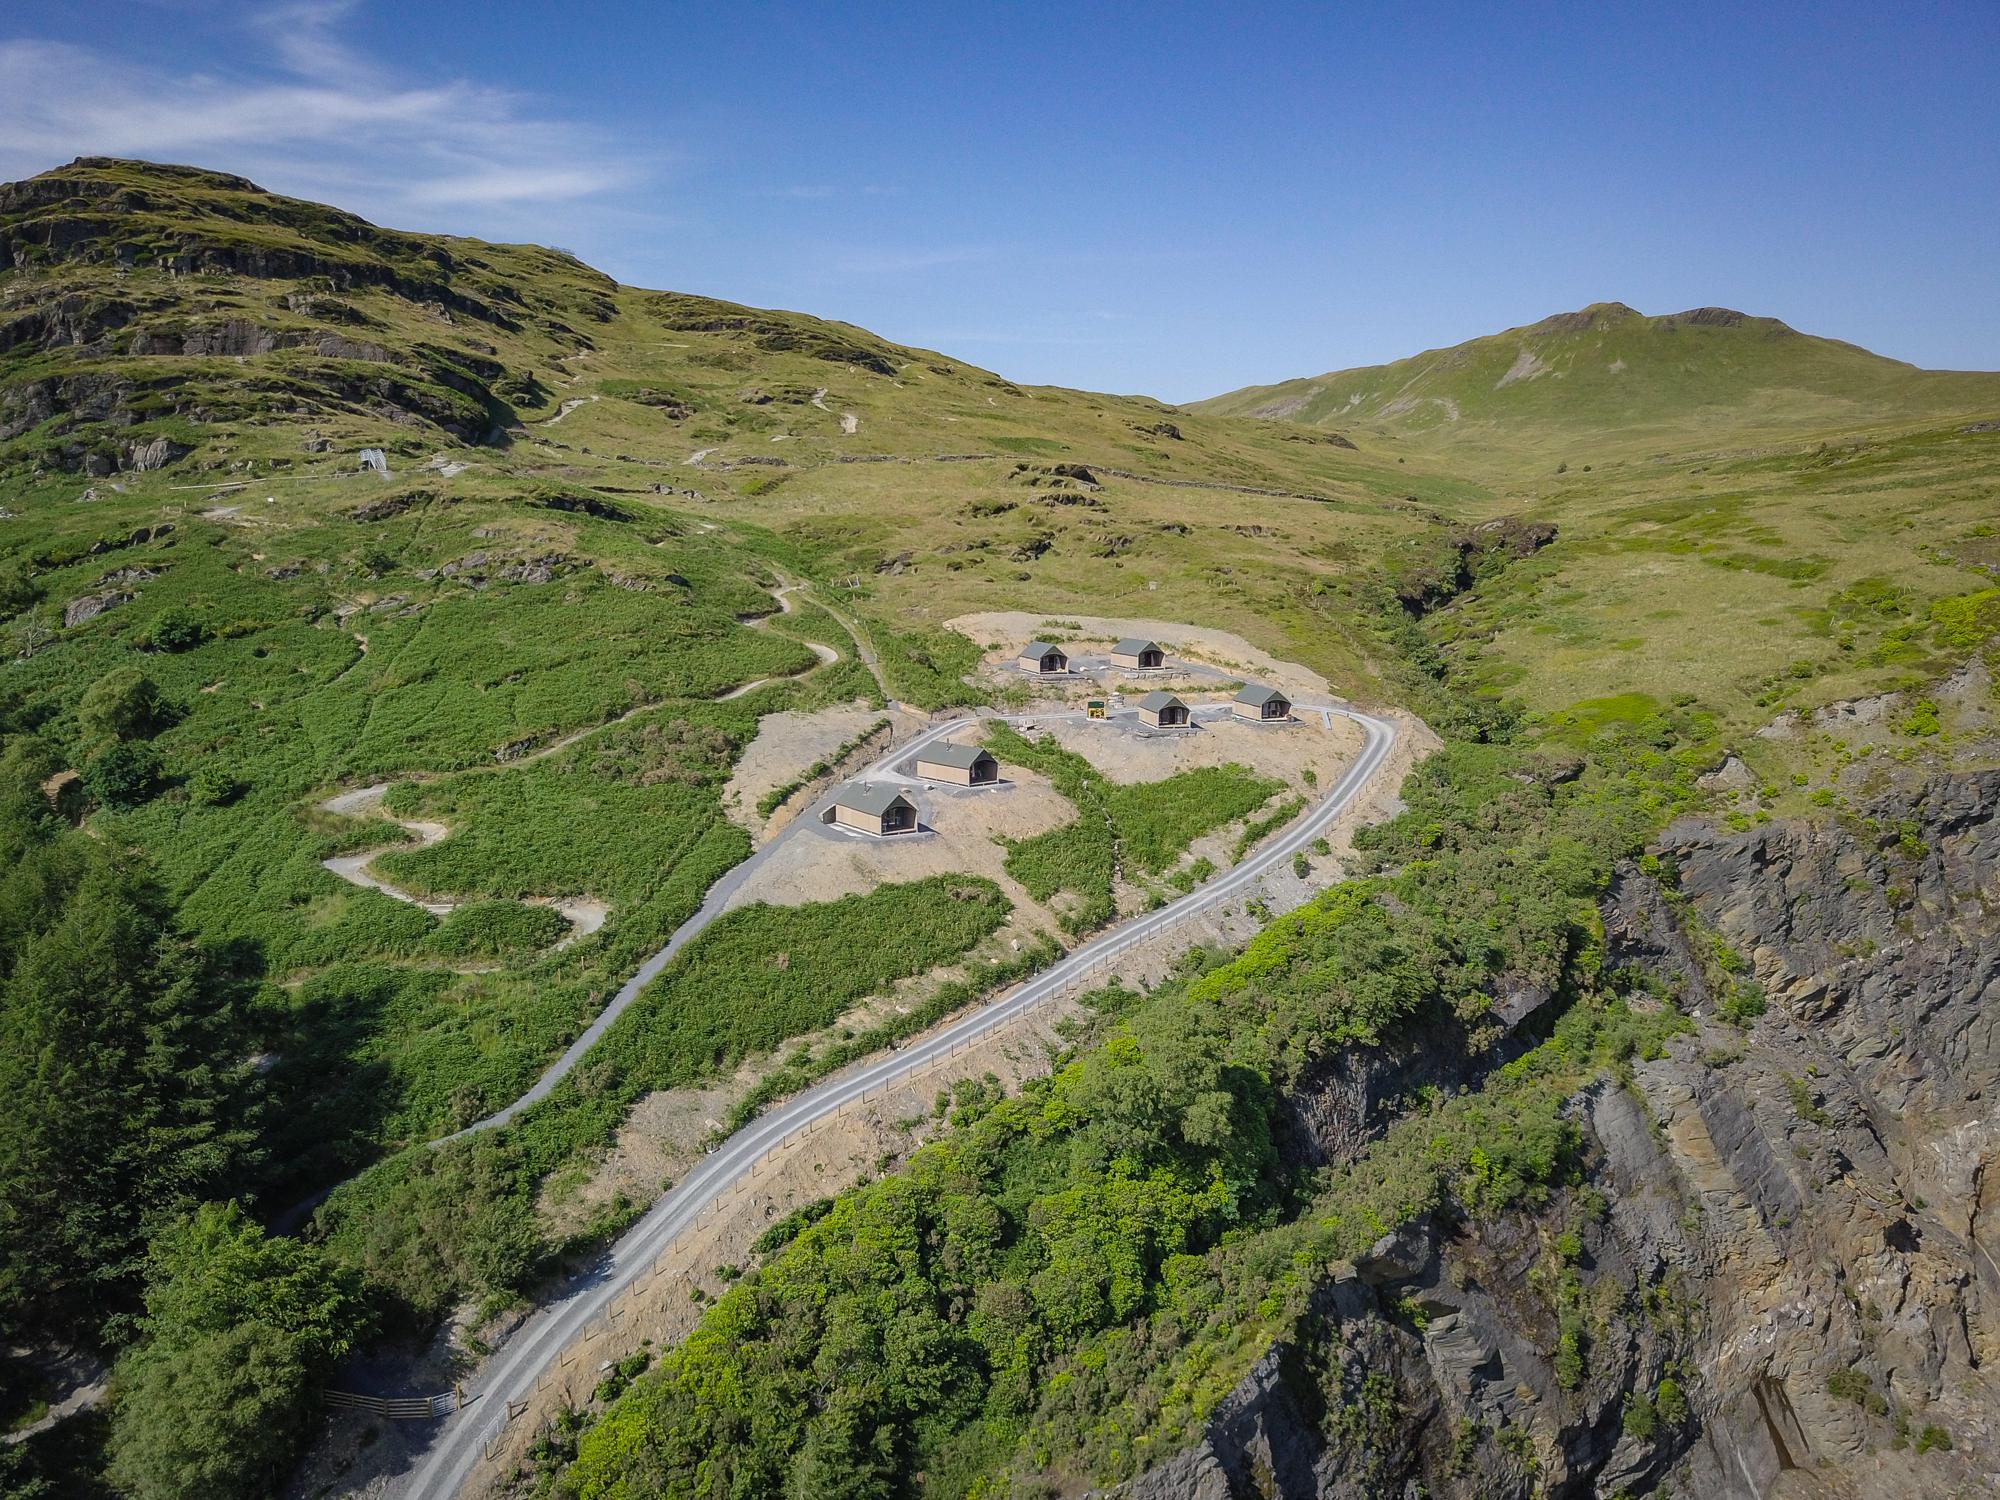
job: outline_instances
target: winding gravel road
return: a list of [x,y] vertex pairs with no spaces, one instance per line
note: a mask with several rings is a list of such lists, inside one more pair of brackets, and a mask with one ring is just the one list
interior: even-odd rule
[[[525,1401],[541,1375],[705,1212],[774,1149],[863,1096],[917,1072],[1099,973],[1120,955],[1244,890],[1322,836],[1364,790],[1394,747],[1398,731],[1391,721],[1337,705],[1299,705],[1300,712],[1345,717],[1361,725],[1366,737],[1362,752],[1321,800],[1237,866],[1187,895],[1110,930],[1024,983],[944,1029],[801,1093],[742,1128],[705,1158],[618,1241],[591,1279],[536,1313],[477,1373],[469,1405],[440,1421],[401,1492],[412,1500],[458,1496],[478,1466],[487,1443],[505,1427],[509,1402]],[[638,972],[595,1024],[527,1096],[473,1128],[489,1128],[541,1097],[693,934],[703,928],[758,861],[754,856],[719,882],[699,914]],[[898,777],[917,751],[967,722],[945,721],[893,751],[863,775],[872,778]],[[1015,716],[1015,722],[1046,722],[1057,714]],[[824,798],[792,825],[818,818]]]

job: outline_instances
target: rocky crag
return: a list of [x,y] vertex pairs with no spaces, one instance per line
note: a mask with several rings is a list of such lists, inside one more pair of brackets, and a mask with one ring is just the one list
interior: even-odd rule
[[[1669,828],[1657,848],[1661,872],[1627,870],[1603,905],[1608,959],[1663,980],[1696,1017],[1695,1029],[1577,1101],[1584,1180],[1541,1208],[1471,1223],[1412,1224],[1319,1288],[1290,1341],[1271,1349],[1214,1414],[1203,1442],[1126,1487],[1128,1500],[1330,1497],[1702,1496],[1705,1500],[1988,1495],[2000,1480],[2000,1129],[1991,1106],[2000,1062],[2000,772],[1933,778],[1881,796],[1868,816],[1832,824],[1778,823],[1727,835],[1693,820]],[[1324,1135],[1339,1113],[1377,1107],[1352,1081],[1338,1100],[1300,1103]],[[1718,1016],[1725,994],[1763,996],[1765,1011],[1737,1025]],[[1357,1113],[1347,1139],[1369,1131]]]

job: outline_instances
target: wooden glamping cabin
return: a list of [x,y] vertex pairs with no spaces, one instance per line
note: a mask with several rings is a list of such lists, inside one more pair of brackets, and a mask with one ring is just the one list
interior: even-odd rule
[[1157,642],[1133,638],[1119,641],[1111,650],[1110,661],[1114,667],[1130,670],[1155,670],[1165,668],[1165,649]]
[[1231,705],[1233,713],[1239,718],[1261,722],[1288,721],[1292,714],[1292,702],[1276,689],[1255,685],[1247,685],[1237,693]]
[[964,786],[990,785],[998,780],[998,761],[990,752],[977,746],[940,742],[919,751],[915,764],[916,774],[929,780]]
[[1187,728],[1191,722],[1190,709],[1177,695],[1161,691],[1147,693],[1137,704],[1137,711],[1141,722],[1156,728]]
[[824,816],[824,822],[878,836],[915,832],[919,826],[916,804],[894,787],[873,783],[854,783],[845,788]]
[[1066,673],[1069,669],[1068,657],[1058,646],[1044,642],[1031,642],[1023,649],[1017,662],[1022,671],[1041,674],[1053,674]]

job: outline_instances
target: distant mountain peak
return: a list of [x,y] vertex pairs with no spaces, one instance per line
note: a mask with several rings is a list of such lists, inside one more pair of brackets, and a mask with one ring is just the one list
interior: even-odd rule
[[1594,451],[1656,451],[1683,444],[1711,445],[1725,432],[1760,438],[1837,428],[1865,414],[1922,415],[1963,411],[1992,404],[2000,376],[1927,372],[1839,341],[1802,333],[1780,320],[1713,304],[1652,316],[1619,301],[1604,301],[1393,362],[1250,388],[1194,404],[1197,410],[1379,435],[1430,446],[1487,450],[1498,458],[1590,444]]
[[1559,333],[1585,330],[1600,324],[1644,317],[1637,310],[1621,302],[1595,302],[1575,311],[1553,314],[1532,325],[1525,331]]

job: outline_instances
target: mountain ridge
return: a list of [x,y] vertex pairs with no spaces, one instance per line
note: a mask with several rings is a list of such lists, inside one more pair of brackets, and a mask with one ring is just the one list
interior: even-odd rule
[[1925,370],[1840,340],[1801,332],[1781,320],[1714,305],[1652,316],[1613,300],[1387,362],[1244,388],[1190,404],[1193,411],[1371,433],[1477,461],[1543,458],[1552,444],[1590,443],[1598,454],[1713,441],[1718,429],[1760,436],[1818,431],[1849,424],[1983,410],[2000,404],[2000,373]]
[[[561,250],[383,228],[344,210],[270,192],[235,174],[107,157],[85,157],[0,189],[0,351],[22,362],[0,379],[0,447],[65,417],[67,429],[147,427],[267,417],[274,410],[336,418],[388,413],[458,441],[489,444],[549,416],[584,359],[623,363],[645,393],[617,393],[690,418],[721,408],[736,425],[749,407],[804,403],[818,384],[839,387],[845,369],[916,418],[932,439],[952,422],[1029,413],[1044,427],[1060,407],[1087,404],[1094,418],[1114,418],[1120,443],[1077,454],[1115,464],[1160,465],[1185,478],[1201,441],[1157,440],[1178,408],[1156,399],[1027,386],[939,351],[899,344],[850,323],[680,291],[627,286]],[[1228,458],[1236,481],[1298,490],[1316,488],[1292,461],[1309,450],[1251,434],[1259,459]],[[44,455],[60,467],[79,468],[89,449],[69,432]],[[797,398],[759,385],[818,371]],[[212,361],[241,357],[259,361],[257,379]],[[1077,442],[1039,434],[1019,440],[1075,449]],[[873,433],[884,429],[864,402],[854,414]],[[639,338],[645,359],[610,347]]]

